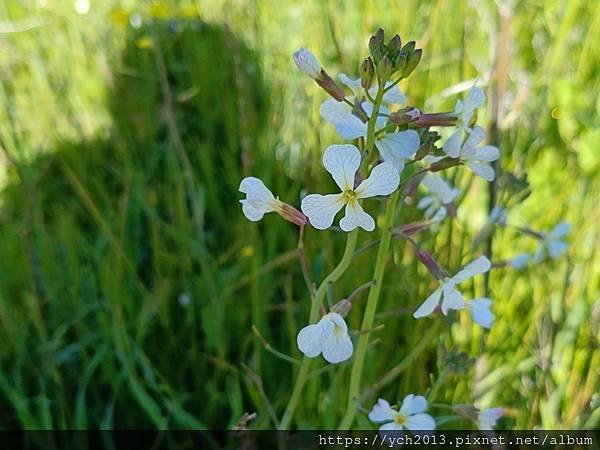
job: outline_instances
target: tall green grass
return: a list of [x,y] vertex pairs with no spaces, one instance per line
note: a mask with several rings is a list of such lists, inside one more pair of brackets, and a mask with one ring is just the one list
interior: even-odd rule
[[[47,428],[126,427],[199,428],[231,427],[245,411],[258,411],[255,428],[272,428],[290,396],[296,366],[274,356],[252,332],[253,325],[273,348],[299,358],[294,338],[308,315],[309,301],[298,263],[294,227],[268,215],[260,224],[248,223],[239,211],[237,185],[244,175],[260,176],[283,200],[298,204],[303,188],[315,193],[332,187],[319,162],[324,147],[339,140],[319,118],[318,108],[325,95],[294,70],[290,53],[302,44],[313,49],[330,72],[356,73],[359,60],[366,55],[366,38],[378,25],[417,40],[425,55],[416,73],[402,86],[412,102],[428,110],[452,108],[456,94],[444,90],[470,79],[503,94],[498,121],[503,170],[530,181],[531,195],[510,208],[509,223],[546,230],[562,219],[573,223],[568,257],[524,270],[496,269],[489,280],[497,322],[488,334],[463,317],[451,327],[440,318],[415,321],[410,314],[433,287],[432,281],[402,241],[395,241],[376,320],[385,327],[373,334],[362,386],[372,386],[428,336],[428,346],[380,394],[391,401],[435,387],[435,403],[471,403],[509,408],[505,427],[594,428],[600,420],[598,392],[599,239],[598,118],[598,30],[600,11],[594,1],[530,1],[501,12],[493,1],[313,2],[234,2],[92,2],[89,14],[77,15],[72,2],[6,2],[0,6],[0,140],[3,160],[0,223],[0,426]],[[418,240],[452,271],[468,261],[473,239],[485,222],[488,187],[459,171],[452,176],[468,193],[456,224],[424,233]],[[349,375],[349,364],[332,367],[319,362],[296,415],[296,427],[334,428],[343,414]],[[342,233],[307,231],[306,242],[312,277],[318,282],[334,266],[343,246]],[[372,250],[359,255],[335,289],[336,298],[347,294],[372,276]],[[493,260],[507,258],[536,244],[512,229],[499,229],[493,241]],[[357,329],[365,299],[358,299],[348,323]],[[420,217],[413,205],[404,205],[398,220],[409,221]],[[515,186],[506,176],[498,200],[505,202]],[[496,49],[505,43],[507,59],[496,61]],[[470,290],[481,295],[485,286],[478,280]],[[356,426],[372,427],[361,413]],[[495,120],[491,107],[479,121]],[[374,238],[362,232],[359,247]],[[374,392],[364,402],[367,409],[377,397]]]

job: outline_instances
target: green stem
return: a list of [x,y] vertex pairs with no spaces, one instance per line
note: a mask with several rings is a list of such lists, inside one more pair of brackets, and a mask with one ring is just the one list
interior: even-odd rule
[[[374,283],[369,292],[366,308],[361,327],[361,332],[372,328],[378,301],[381,289],[383,277],[392,236],[392,227],[400,192],[398,189],[392,195],[386,211],[385,222],[380,244],[377,256],[373,279]],[[362,373],[364,367],[366,352],[369,341],[369,333],[365,333],[360,335],[354,358],[353,364],[351,372],[350,383],[346,413],[339,426],[340,429],[348,429],[353,423],[358,407],[358,403],[356,400],[359,394],[360,384]]]
[[[313,323],[317,321],[320,307],[327,291],[328,284],[337,281],[347,269],[352,261],[357,242],[358,230],[355,230],[347,234],[346,246],[342,258],[338,264],[330,274],[323,280],[318,289],[312,302],[309,318],[309,323]],[[288,429],[308,375],[312,359],[304,357],[301,364],[293,391],[285,411],[278,428],[281,430]]]

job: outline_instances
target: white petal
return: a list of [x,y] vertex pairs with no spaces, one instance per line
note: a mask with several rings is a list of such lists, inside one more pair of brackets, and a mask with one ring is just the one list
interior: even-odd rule
[[413,315],[413,317],[418,318],[427,316],[431,314],[439,304],[441,298],[442,290],[441,288],[438,288],[426,299]]
[[447,139],[443,146],[443,150],[445,154],[452,158],[456,158],[459,156],[461,148],[462,130],[460,127],[459,129],[455,130],[451,136]]
[[323,231],[332,225],[334,218],[338,211],[340,211],[344,205],[344,201],[341,194],[330,194],[326,195],[312,194],[307,196],[302,200],[301,207],[302,212],[307,216],[312,226]]
[[486,134],[484,129],[480,126],[475,126],[474,128],[468,131],[468,135],[466,141],[465,139],[464,147],[477,147],[485,138]]
[[322,352],[324,359],[333,364],[341,362],[351,357],[353,350],[353,346],[347,331],[347,327],[342,317],[336,313],[330,313],[327,316],[332,324],[334,324],[333,330],[323,342]]
[[[397,85],[388,90],[388,91],[384,93],[382,100],[387,103],[394,104],[406,104],[407,100],[406,96],[402,93]],[[393,82],[389,81],[386,84],[386,88],[390,86]]]
[[354,79],[349,78],[345,73],[339,73],[338,77],[342,82],[344,84],[348,87],[353,91],[354,91],[361,88],[361,80],[360,78]]
[[349,105],[343,102],[339,102],[333,99],[328,99],[323,102],[320,107],[320,114],[324,120],[332,124],[334,124],[345,119],[350,116],[352,111]]
[[293,54],[293,59],[297,67],[303,72],[310,77],[314,79],[320,77],[321,67],[317,59],[313,53],[308,50],[304,48],[301,48]]
[[493,408],[489,409],[483,410],[479,412],[477,421],[479,430],[489,430],[493,429],[497,422],[504,414],[504,408]]
[[432,221],[439,222],[443,221],[446,218],[447,214],[447,209],[445,206],[441,206],[440,208],[431,212],[427,211],[426,214]]
[[490,162],[499,159],[500,155],[499,150],[496,146],[487,145],[478,149],[474,157],[475,160],[479,161]]
[[360,227],[367,231],[373,231],[375,227],[375,223],[372,217],[363,210],[361,206],[357,202],[353,202],[353,204],[349,203],[346,205],[345,216],[341,219],[339,224],[342,230],[348,232],[353,230],[358,227]]
[[482,298],[478,299],[474,299],[468,302],[468,306],[471,312],[474,322],[485,328],[490,328],[493,323],[494,319],[494,315],[491,311],[491,300],[488,298]]
[[492,182],[495,177],[495,173],[493,169],[488,164],[471,162],[472,161],[467,161],[466,164],[475,174],[486,180]]
[[485,95],[483,91],[475,86],[470,89],[464,102],[464,110],[473,110],[479,108],[484,105],[485,99]]
[[459,310],[464,308],[466,304],[464,298],[460,292],[456,289],[452,283],[448,283],[443,285],[443,296],[441,306],[442,314],[447,315],[449,309]]
[[418,209],[425,209],[427,208],[435,202],[433,201],[435,201],[433,196],[429,195],[424,197],[420,199],[416,206],[417,206]]
[[265,213],[270,212],[275,210],[275,206],[277,201],[269,189],[264,184],[261,180],[255,177],[246,177],[240,182],[239,191],[246,194],[247,198],[245,200],[241,200],[243,212],[248,219],[252,221],[257,221],[261,219]]
[[325,168],[332,176],[339,188],[343,191],[354,188],[355,175],[361,163],[361,155],[359,150],[353,145],[330,145],[325,151],[323,157],[323,163]]
[[342,138],[347,139],[355,139],[366,136],[367,132],[367,124],[364,123],[354,115],[350,115],[338,121],[334,124],[337,132]]
[[399,174],[392,164],[388,162],[384,162],[374,167],[367,179],[363,180],[355,190],[355,191],[359,198],[365,198],[388,195],[396,190],[400,182]]
[[406,417],[405,425],[407,429],[412,431],[417,430],[435,430],[436,425],[434,420],[429,414],[421,413]]
[[404,399],[401,407],[399,412],[405,415],[411,415],[423,412],[427,409],[427,400],[422,396],[416,396],[412,394],[408,394]]
[[380,398],[377,403],[373,406],[372,410],[369,412],[368,417],[372,422],[379,422],[392,421],[397,413],[395,410],[390,407],[389,403],[385,400]]
[[297,336],[297,344],[302,353],[309,357],[314,357],[321,353],[323,348],[323,344],[332,333],[335,326],[326,314],[318,323],[307,326],[300,330]]
[[531,256],[527,253],[521,253],[509,260],[508,263],[511,266],[515,268],[520,269],[524,267],[528,264],[530,257]]
[[383,138],[377,140],[376,145],[384,161],[388,161],[394,164],[400,173],[404,165],[404,160],[415,155],[420,145],[420,139],[418,133],[413,130],[401,131],[403,132],[390,133],[383,136]]
[[429,192],[433,194],[439,198],[442,204],[447,204],[451,202],[455,199],[458,194],[458,190],[453,188],[447,183],[442,179],[442,177],[436,174],[429,173],[423,178],[422,182]]
[[340,314],[333,312],[328,314],[329,319],[345,333],[347,333],[348,329],[346,324],[343,318]]
[[558,224],[550,231],[549,236],[552,238],[557,239],[562,237],[569,233],[571,226],[568,222],[561,222]]
[[561,241],[551,241],[547,246],[549,255],[553,259],[557,259],[561,254],[567,250],[568,246],[565,242]]
[[484,273],[491,269],[491,264],[487,257],[481,256],[468,264],[451,279],[456,285],[479,274]]
[[381,431],[401,431],[405,428],[403,426],[395,422],[390,422],[383,425],[378,429]]

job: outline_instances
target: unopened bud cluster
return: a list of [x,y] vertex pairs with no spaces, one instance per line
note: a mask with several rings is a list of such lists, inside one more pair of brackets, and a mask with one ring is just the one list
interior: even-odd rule
[[373,60],[377,69],[377,74],[381,80],[385,80],[389,79],[391,75],[398,73],[401,78],[406,78],[412,73],[419,63],[422,55],[422,49],[416,49],[416,41],[410,41],[402,46],[400,35],[396,34],[387,43],[384,43],[384,32],[381,28],[369,39],[369,49]]

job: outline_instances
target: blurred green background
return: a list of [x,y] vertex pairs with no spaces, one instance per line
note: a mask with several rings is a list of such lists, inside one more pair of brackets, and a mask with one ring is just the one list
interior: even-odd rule
[[[356,74],[359,61],[367,55],[367,38],[378,27],[416,41],[425,53],[417,71],[400,85],[413,104],[429,111],[451,109],[457,96],[477,80],[490,100],[479,121],[496,129],[505,181],[498,184],[499,203],[509,207],[508,223],[545,231],[564,219],[573,225],[566,256],[522,270],[500,268],[492,272],[489,286],[497,321],[489,333],[472,324],[466,315],[451,325],[440,317],[416,321],[410,315],[435,285],[403,241],[394,242],[376,322],[386,327],[373,333],[362,386],[371,387],[425,338],[426,348],[380,395],[394,403],[408,393],[429,393],[435,403],[507,407],[503,428],[598,428],[600,421],[599,383],[600,255],[599,46],[600,4],[593,0],[463,1],[343,1],[241,0],[229,1],[7,0],[0,3],[0,377],[0,426],[35,428],[230,428],[245,411],[259,413],[251,427],[272,428],[287,405],[296,367],[272,355],[252,331],[253,324],[274,348],[299,358],[294,336],[306,322],[310,303],[298,265],[295,227],[272,214],[256,225],[242,216],[237,188],[243,175],[259,176],[283,200],[298,205],[303,191],[323,192],[333,187],[319,163],[323,148],[340,140],[317,112],[325,94],[294,68],[290,53],[303,45],[313,50],[330,73]],[[417,237],[452,272],[484,249],[472,241],[486,221],[489,186],[458,169],[450,177],[468,193],[456,221]],[[320,359],[297,412],[295,426],[332,429],[344,413],[350,365],[328,366]],[[337,263],[344,240],[342,233],[307,230],[306,240],[311,273],[318,282]],[[495,230],[492,260],[499,261],[535,247],[535,241],[509,227]],[[335,288],[336,297],[347,295],[371,277],[374,252],[363,252]],[[364,299],[357,300],[348,320],[351,329],[359,328]],[[527,173],[532,194],[525,199],[512,195]],[[411,204],[403,207],[399,223],[419,219],[420,213]],[[466,290],[482,296],[482,279]],[[359,247],[376,237],[361,231]],[[361,412],[356,426],[373,427]],[[369,409],[378,396],[372,394],[363,405]],[[470,426],[451,421],[446,427]],[[448,414],[433,407],[433,416]]]

